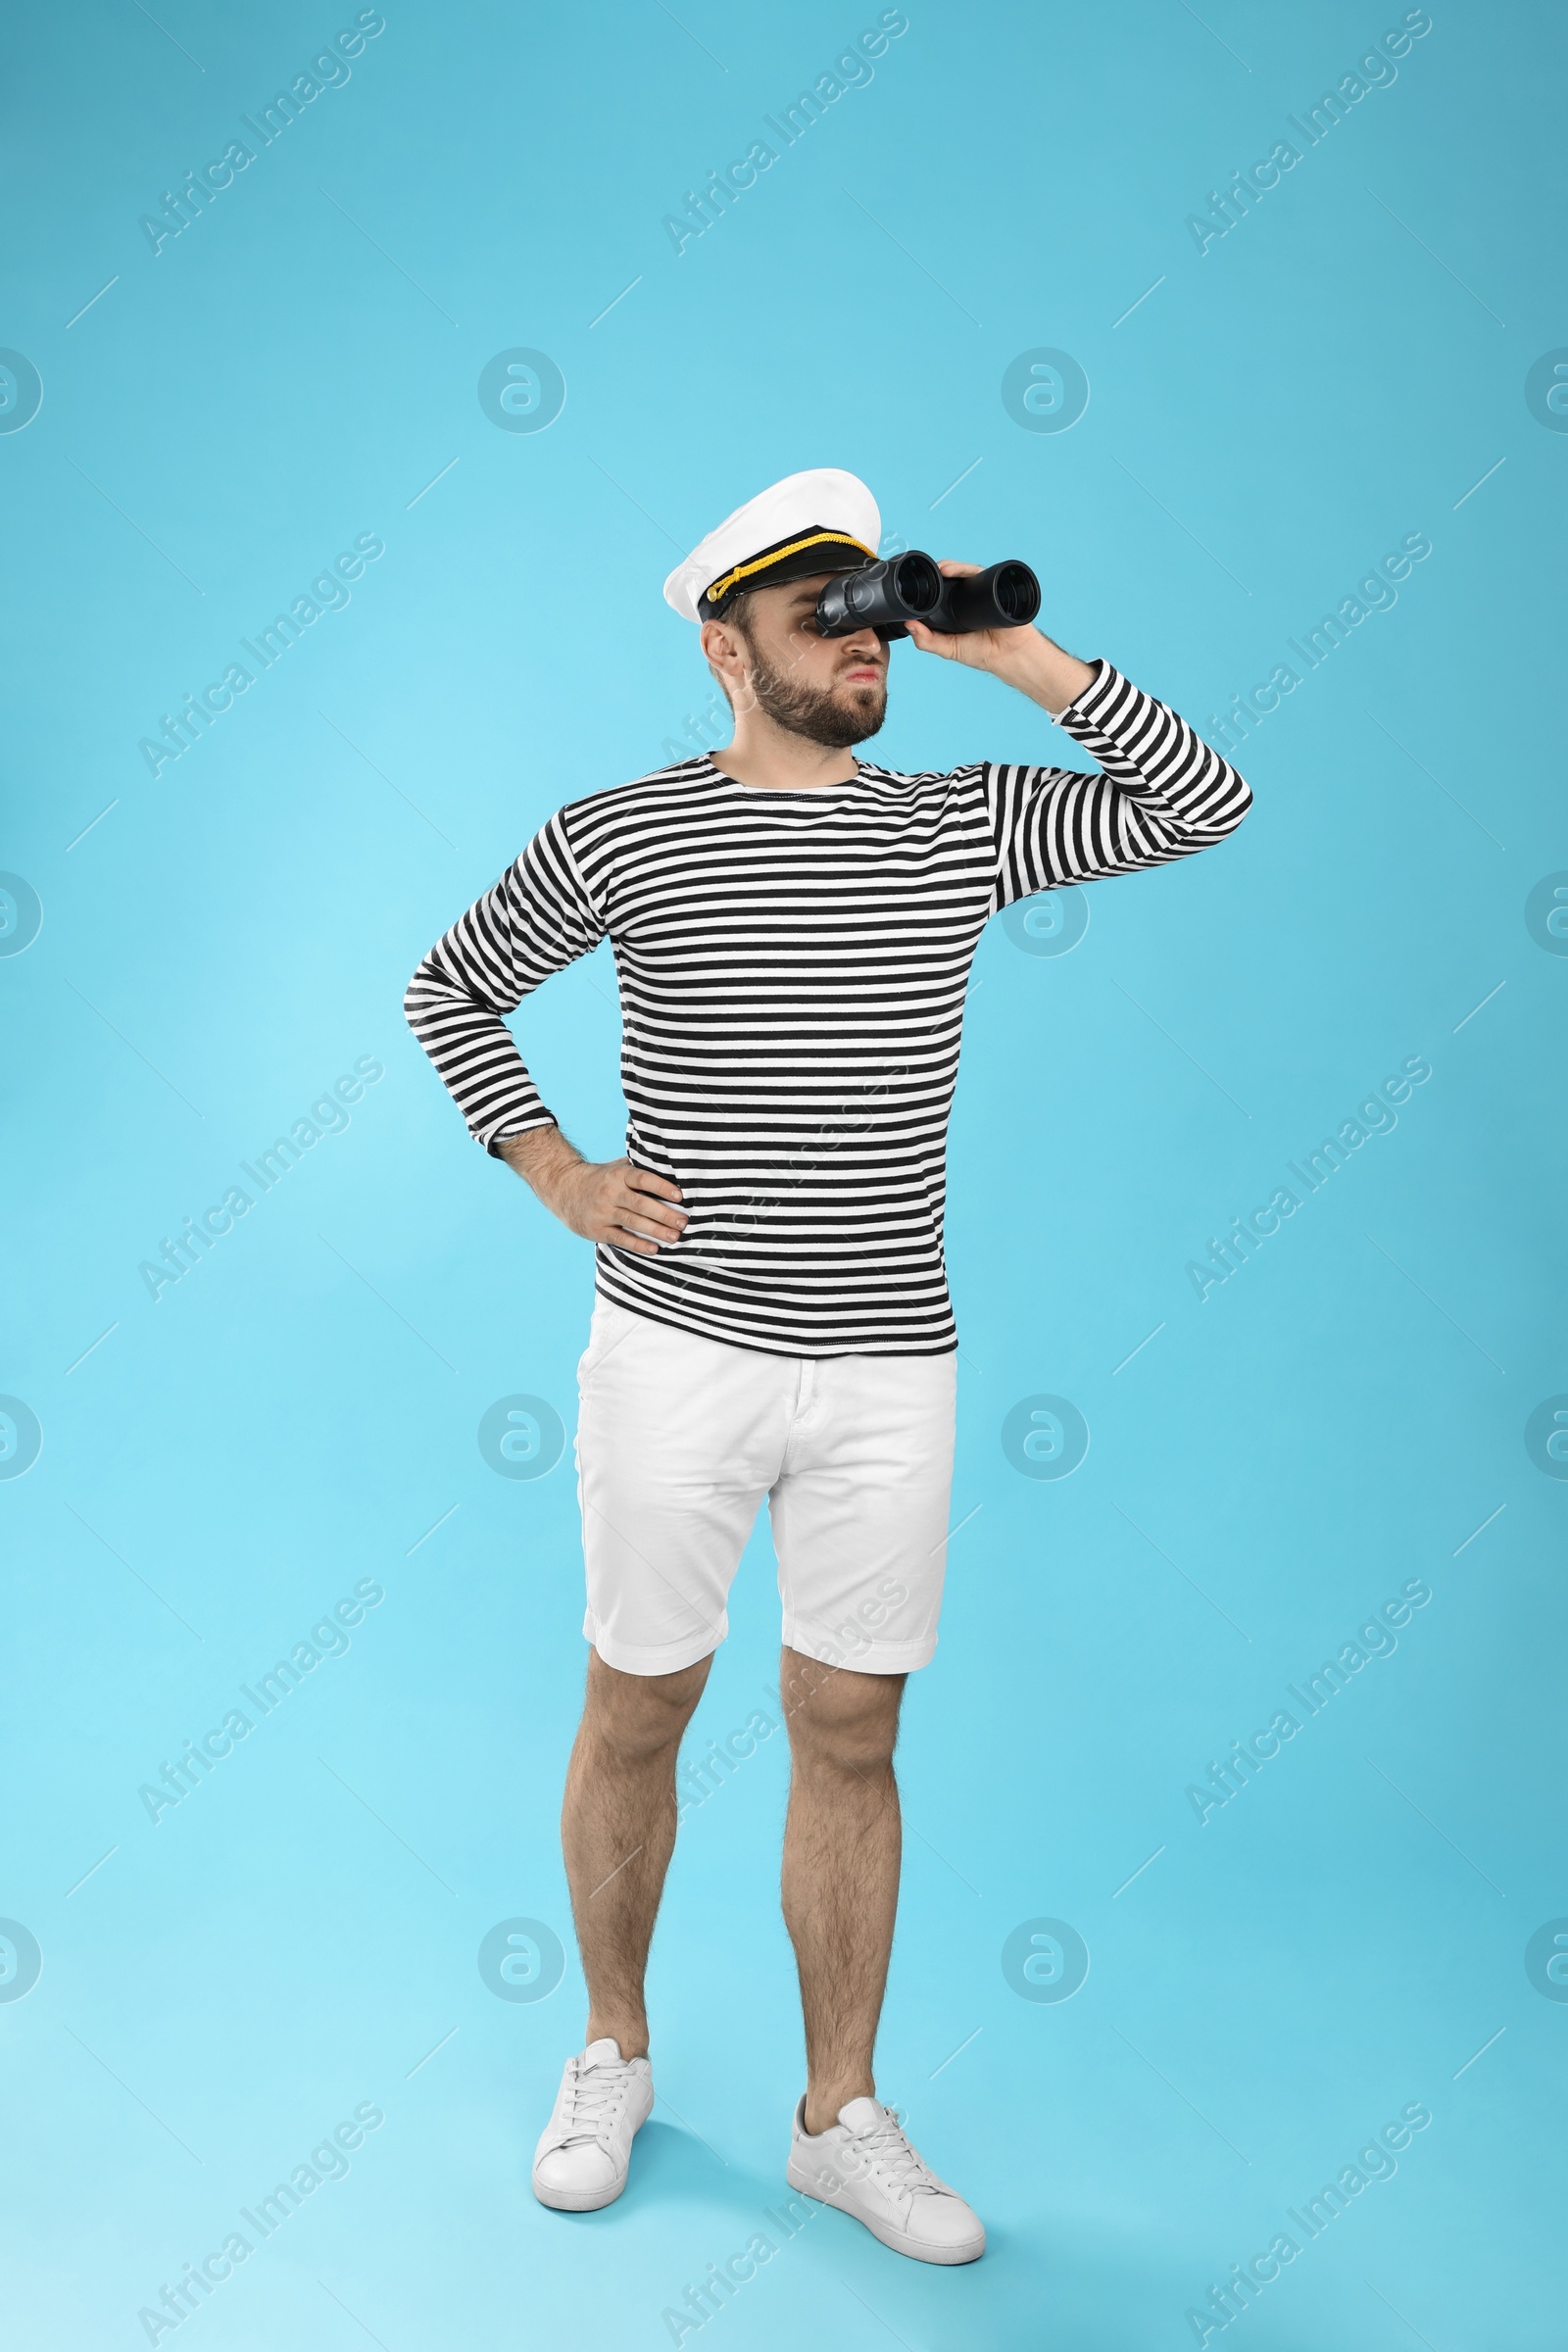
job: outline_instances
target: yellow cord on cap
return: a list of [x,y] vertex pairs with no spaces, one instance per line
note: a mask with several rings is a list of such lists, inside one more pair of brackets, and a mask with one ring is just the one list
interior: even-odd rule
[[715,603],[724,596],[742,579],[805,549],[820,544],[832,544],[852,547],[874,562],[875,552],[849,534],[826,531],[819,531],[778,548],[767,555],[737,566],[710,585],[705,593],[710,603]]

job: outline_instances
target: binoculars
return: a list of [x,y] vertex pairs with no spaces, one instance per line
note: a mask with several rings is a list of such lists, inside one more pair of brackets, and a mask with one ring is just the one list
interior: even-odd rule
[[1035,618],[1041,604],[1038,578],[1027,565],[1016,560],[1001,562],[971,577],[946,578],[924,552],[909,551],[832,577],[819,595],[815,611],[816,630],[825,637],[843,635],[870,625],[884,642],[906,636],[911,617],[938,632],[949,634],[1026,625]]

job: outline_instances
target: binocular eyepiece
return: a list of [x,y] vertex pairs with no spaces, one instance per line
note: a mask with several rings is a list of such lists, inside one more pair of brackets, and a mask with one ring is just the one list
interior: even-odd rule
[[1027,625],[1037,615],[1041,601],[1038,579],[1029,566],[1016,560],[1004,561],[971,577],[946,578],[924,552],[910,551],[830,578],[814,608],[817,631],[825,637],[843,635],[870,625],[885,642],[907,635],[906,623],[912,618],[943,634],[959,634],[977,630]]

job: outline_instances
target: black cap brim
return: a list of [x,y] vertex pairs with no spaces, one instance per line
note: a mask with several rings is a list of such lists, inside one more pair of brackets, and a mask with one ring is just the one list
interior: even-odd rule
[[719,618],[738,594],[787,584],[803,578],[858,570],[878,560],[873,553],[845,533],[813,526],[760,551],[711,585],[723,591],[715,599],[710,588],[698,598],[699,619]]

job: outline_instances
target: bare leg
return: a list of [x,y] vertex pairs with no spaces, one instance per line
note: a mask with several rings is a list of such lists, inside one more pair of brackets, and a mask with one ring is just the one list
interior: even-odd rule
[[679,1741],[709,1676],[710,1657],[677,1673],[644,1677],[613,1670],[591,1650],[584,1712],[569,1763],[562,1818],[563,1846],[581,1959],[589,1992],[588,2041],[612,2035],[625,2058],[648,2054],[644,1984],[648,1952],[676,1829],[675,1767]]
[[892,1760],[905,1677],[833,1669],[785,1646],[781,1668],[781,1691],[791,1740],[792,1773],[783,1856],[782,1906],[797,1958],[808,2063],[805,2128],[814,2135],[831,2127],[848,2099],[874,2094],[872,2054],[887,1975],[897,1903],[902,1844],[901,1816]]

